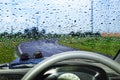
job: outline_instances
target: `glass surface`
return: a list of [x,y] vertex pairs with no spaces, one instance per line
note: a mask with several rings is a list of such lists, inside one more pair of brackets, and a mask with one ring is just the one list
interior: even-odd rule
[[[0,63],[9,63],[16,59],[17,58],[23,53],[28,53],[31,59],[32,58],[33,60],[33,55],[37,50],[42,52],[43,56],[46,57],[53,55],[57,53],[75,49],[95,52],[102,54],[111,58],[116,55],[117,52],[120,48],[120,0],[0,0]],[[59,44],[63,45],[68,47],[61,47]],[[53,51],[53,47],[54,49],[56,51]],[[70,47],[70,49],[67,48]],[[36,47],[31,47],[34,46]]]

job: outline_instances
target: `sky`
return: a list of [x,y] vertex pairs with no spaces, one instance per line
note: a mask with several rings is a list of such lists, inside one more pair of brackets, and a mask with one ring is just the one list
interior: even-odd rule
[[78,32],[82,32],[91,31],[91,24],[93,24],[93,31],[96,32],[120,32],[120,0],[92,0],[94,1],[93,6],[93,14],[91,14],[91,0],[0,0],[0,33],[5,32],[5,31],[11,33],[11,31],[12,29],[14,33],[19,32],[24,32],[24,29],[28,28],[37,27],[39,28],[39,30],[45,29],[47,33],[68,33],[72,31]]

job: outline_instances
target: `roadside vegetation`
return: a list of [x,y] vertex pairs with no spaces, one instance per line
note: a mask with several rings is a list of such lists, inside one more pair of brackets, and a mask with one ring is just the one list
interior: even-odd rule
[[77,34],[77,36],[72,34],[73,35],[69,34],[71,35],[67,35],[66,37],[62,37],[60,41],[59,39],[59,44],[60,44],[71,47],[77,49],[82,50],[95,52],[107,55],[114,56],[115,56],[117,52],[120,48],[120,37],[112,37],[108,36],[104,37],[100,35],[97,35],[93,34],[95,35],[89,34],[83,36],[83,34],[78,36]]
[[24,33],[19,32],[15,33],[9,33],[5,32],[0,34],[0,64],[4,63],[8,63],[12,61],[18,56],[17,53],[18,53],[17,50],[16,51],[18,45],[23,42],[35,40],[46,39],[51,39],[55,38],[59,39],[58,43],[69,47],[70,47],[82,50],[84,50],[96,52],[103,54],[106,54],[111,56],[115,56],[117,52],[120,48],[120,37],[114,37],[104,36],[106,37],[101,36],[101,34],[97,32],[97,33],[85,32],[86,33],[75,32],[77,33],[73,32],[73,31],[68,34],[66,34],[46,33],[45,29],[43,29],[40,31],[39,32],[38,28],[34,27],[30,29],[26,29],[25,28]]
[[26,38],[19,37],[18,39],[17,37],[15,38],[2,37],[1,39],[0,37],[0,63],[8,63],[15,59],[17,57],[14,55],[17,55],[17,51],[16,53],[15,49],[18,49],[16,48],[19,43],[24,42],[29,40]]

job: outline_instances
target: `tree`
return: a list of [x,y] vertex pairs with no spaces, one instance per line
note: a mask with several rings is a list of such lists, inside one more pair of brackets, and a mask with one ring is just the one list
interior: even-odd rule
[[2,32],[0,36],[3,37],[9,37],[9,33],[7,32],[3,32],[3,34]]
[[72,31],[68,34],[71,35],[72,37],[76,37],[74,36],[79,37],[81,36],[81,32],[76,32]]
[[30,31],[29,30],[28,28],[24,30],[25,35],[26,34]]
[[32,27],[31,32],[31,34],[33,38],[37,38],[39,33],[38,27]]
[[18,32],[14,34],[14,37],[18,37],[19,35],[19,37],[23,35],[22,32]]
[[100,32],[96,32],[95,34],[94,32],[94,36],[101,36]]
[[75,36],[75,33],[76,32],[72,31],[68,34],[71,35],[72,37]]
[[89,32],[85,32],[85,35],[88,36],[93,36],[93,33],[88,31]]
[[30,31],[27,27],[24,31],[25,36],[29,37],[30,39],[31,35],[30,36],[31,32]]
[[81,32],[76,32],[76,36],[80,37],[81,36]]
[[41,31],[41,35],[42,33],[44,35],[46,32],[45,28],[44,30],[43,28]]

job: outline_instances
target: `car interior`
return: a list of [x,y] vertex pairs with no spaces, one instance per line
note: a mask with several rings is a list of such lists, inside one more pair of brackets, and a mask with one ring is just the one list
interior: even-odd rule
[[[27,67],[20,67],[19,65],[19,68],[9,69],[7,65],[8,64],[1,65],[0,75],[0,79],[3,80],[21,80],[19,79],[26,80],[73,80],[71,79],[80,80],[89,80],[87,79],[94,80],[119,80],[120,78],[120,68],[119,66],[120,64],[113,60],[109,58],[99,54],[91,52],[83,51],[67,51],[69,52],[64,52],[50,57],[44,60],[38,64],[35,65],[31,64],[27,65],[26,63]],[[25,66],[25,64],[23,65]],[[64,54],[66,55],[63,55]]]

